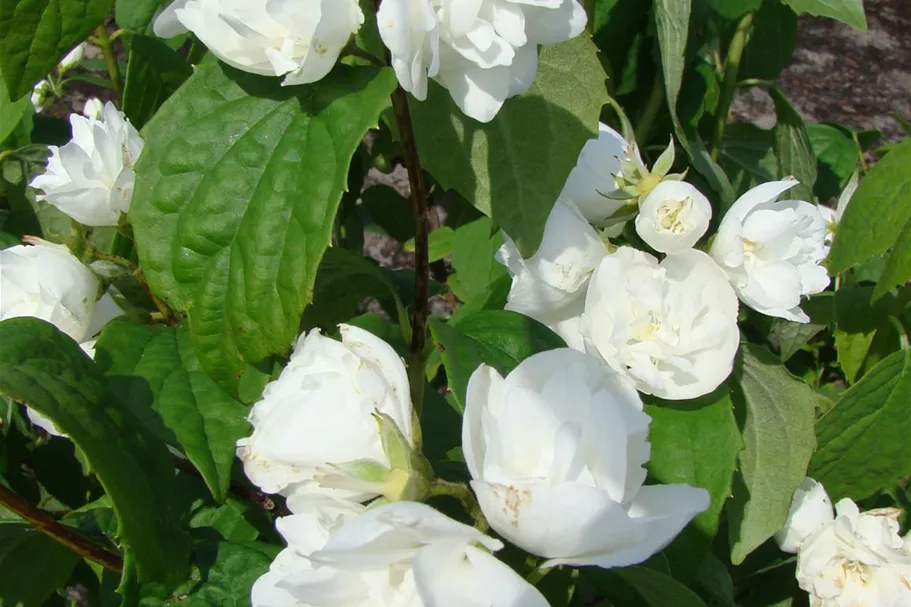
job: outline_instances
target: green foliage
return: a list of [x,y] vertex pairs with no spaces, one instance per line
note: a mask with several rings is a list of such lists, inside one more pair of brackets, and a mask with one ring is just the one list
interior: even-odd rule
[[1,0],[0,5],[0,70],[6,83],[9,99],[16,100],[30,93],[33,86],[47,75],[70,50],[83,41],[99,25],[110,12],[113,6],[113,0]]
[[319,261],[329,244],[334,216],[347,182],[348,162],[367,129],[375,125],[395,81],[390,70],[340,67],[319,83],[305,87],[282,88],[277,81],[242,73],[210,59],[204,62],[147,126],[146,145],[137,167],[137,183],[130,213],[149,286],[175,309],[188,311],[191,340],[206,371],[225,388],[234,390],[245,361],[255,362],[286,350],[296,336],[301,312],[311,300]]
[[815,447],[814,423],[816,399],[809,386],[792,377],[772,354],[762,348],[746,343],[742,345],[742,363],[735,373],[738,388],[734,392],[734,403],[743,436],[744,448],[739,457],[740,465],[728,511],[732,562],[738,564],[782,527],[786,519],[794,490],[802,482]]
[[0,604],[16,607],[40,607],[55,591],[66,583],[78,561],[78,557],[67,548],[26,523],[0,520]]
[[867,24],[862,0],[784,0],[782,1],[799,14],[806,13],[811,15],[827,17],[841,21],[861,30],[867,30]]
[[909,239],[904,233],[911,218],[911,180],[907,168],[911,158],[911,139],[906,139],[871,169],[856,191],[839,225],[833,245],[829,264],[832,272],[841,272],[895,247],[886,265],[886,269],[873,296],[878,298],[900,281],[911,275],[911,263],[908,259]]
[[119,521],[118,534],[142,581],[176,582],[181,580],[186,573],[188,544],[186,534],[180,529],[173,501],[173,472],[170,455],[164,446],[107,387],[93,364],[73,341],[46,322],[30,318],[17,318],[0,322],[0,393],[30,406],[49,418],[80,448],[111,499]]
[[778,87],[768,89],[775,105],[777,120],[773,133],[775,153],[778,163],[780,177],[795,176],[801,183],[789,191],[789,195],[799,200],[813,201],[812,191],[817,177],[816,161],[803,120]]
[[[531,89],[522,96],[509,100],[489,124],[481,124],[463,115],[443,88],[431,82],[427,101],[411,104],[418,146],[424,166],[444,187],[456,190],[515,239],[523,253],[531,254],[539,245],[546,219],[584,143],[597,135],[598,116],[607,98],[603,82],[605,77],[594,45],[584,35],[567,42],[543,48],[539,54],[537,75]],[[538,150],[534,155],[525,152],[530,149]]]
[[190,343],[187,327],[143,326],[130,321],[115,321],[106,327],[96,346],[96,361],[105,378],[108,389],[130,408],[138,419],[162,441],[181,450],[201,473],[216,500],[223,501],[227,494],[234,458],[236,441],[248,432],[247,408],[226,394],[202,369],[198,358]]
[[733,406],[728,388],[724,386],[709,395],[690,401],[665,401],[656,406],[647,406],[645,410],[652,419],[649,435],[652,448],[648,468],[650,476],[663,484],[682,483],[705,488],[710,492],[712,500],[710,508],[695,518],[693,524],[702,536],[706,545],[717,532],[722,510],[731,492],[733,476],[737,466],[737,457],[744,445],[735,419]]
[[27,95],[23,95],[15,101],[11,100],[5,81],[0,72],[0,145],[13,132],[22,119],[26,114],[29,108],[29,100]]
[[160,105],[177,90],[182,83],[192,74],[192,67],[172,49],[155,38],[136,34],[131,37],[130,52],[125,81],[123,104],[123,111],[137,128],[142,127],[155,113]]
[[165,4],[164,0],[115,0],[115,20],[120,27],[137,32],[145,32],[149,29],[153,17],[158,9]]
[[898,479],[911,474],[911,456],[908,452],[908,437],[911,432],[911,355],[907,349],[894,353],[870,370],[862,379],[843,394],[832,410],[818,420],[816,433],[820,448],[814,455],[810,467],[810,474],[824,484],[833,500],[848,496],[856,500],[871,496],[874,492],[890,487]]

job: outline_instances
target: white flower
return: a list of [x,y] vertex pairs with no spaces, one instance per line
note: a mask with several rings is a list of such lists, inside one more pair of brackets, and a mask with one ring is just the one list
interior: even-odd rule
[[567,179],[559,198],[572,203],[578,208],[585,218],[594,223],[602,223],[623,208],[627,201],[622,199],[608,198],[607,195],[618,189],[619,185],[614,177],[621,174],[621,160],[635,158],[641,163],[638,148],[629,144],[620,134],[601,122],[597,139],[589,140],[584,146],[574,168]]
[[836,504],[834,516],[828,496],[822,486],[808,478],[795,494],[789,517],[784,529],[776,537],[784,550],[798,553],[797,579],[800,587],[809,593],[812,607],[911,607],[911,552],[906,542],[899,534],[898,509],[884,509],[861,512],[851,499],[843,499]]
[[782,530],[775,535],[775,539],[782,551],[796,554],[800,545],[810,536],[833,519],[831,502],[822,484],[810,478],[806,478],[795,491],[790,508],[788,518]]
[[[411,446],[412,439],[412,409],[407,376],[402,360],[389,345],[370,333],[353,326],[341,325],[342,342],[325,337],[315,330],[299,338],[288,365],[277,379],[266,386],[262,399],[253,406],[250,416],[253,434],[238,441],[238,454],[251,481],[267,493],[281,493],[289,497],[288,506],[295,512],[300,499],[315,494],[327,494],[361,501],[383,493],[384,473],[388,474],[391,462],[385,451],[376,413],[386,416]],[[366,482],[365,477],[372,475],[374,483]]]
[[68,70],[78,65],[82,60],[84,56],[86,45],[85,41],[70,51],[61,61],[58,66],[58,71],[59,75],[63,75]]
[[505,309],[522,313],[548,326],[563,338],[569,346],[582,350],[584,345],[579,329],[580,318],[583,311],[585,295],[592,272],[607,252],[607,248],[597,233],[573,206],[558,201],[554,206],[545,225],[542,242],[537,252],[530,259],[523,259],[512,240],[506,236],[504,245],[497,251],[496,260],[507,267],[513,279]]
[[426,505],[413,502],[396,502],[357,514],[348,507],[318,505],[309,512],[279,519],[276,525],[290,546],[281,553],[268,572],[254,584],[251,601],[253,607],[318,607],[331,605],[338,607],[440,607],[451,606],[502,607],[547,607],[547,602],[538,590],[489,553],[503,548],[502,543],[466,525],[456,522]]
[[537,68],[537,45],[553,44],[573,38],[583,31],[586,21],[585,11],[577,0],[383,0],[376,16],[382,40],[391,53],[393,66],[401,86],[420,100],[426,99],[428,78],[434,78],[447,89],[455,102],[466,115],[482,122],[491,121],[507,98],[525,92],[532,84]]
[[641,202],[635,224],[637,232],[644,242],[657,251],[669,254],[681,253],[692,248],[707,231],[712,214],[711,202],[689,183],[678,181],[663,181],[654,187]]
[[143,148],[143,141],[123,114],[109,102],[103,106],[101,119],[88,118],[75,114],[69,115],[74,138],[62,147],[50,146],[51,156],[45,173],[34,178],[30,183],[32,187],[44,191],[36,198],[47,202],[82,224],[89,226],[117,226],[121,214],[129,210],[135,179],[133,167]]
[[[14,246],[0,251],[0,321],[18,317],[34,317],[51,323],[78,343],[91,358],[94,354],[94,338],[109,321],[123,313],[108,293],[96,302],[100,283],[94,273],[63,246],[35,240],[39,244]],[[54,436],[63,436],[50,419],[29,408],[28,418]]]
[[221,60],[243,71],[270,76],[284,76],[283,85],[307,84],[318,81],[329,73],[352,35],[357,32],[364,18],[356,0],[177,0],[165,9],[152,26],[159,37],[171,37],[190,30]]
[[101,100],[96,97],[87,98],[86,100],[81,114],[87,118],[101,119],[104,106]]
[[604,258],[594,273],[588,290],[581,324],[587,351],[603,358],[614,370],[632,379],[640,391],[668,399],[690,399],[709,393],[720,385],[730,374],[740,338],[737,322],[738,310],[737,298],[722,272],[706,254],[692,249],[666,258],[660,263],[652,256],[629,247],[621,247],[614,253]]
[[36,113],[40,114],[50,105],[52,89],[50,82],[45,79],[38,82],[33,89],[30,97],[30,101]]
[[802,323],[809,322],[809,318],[800,308],[801,297],[823,292],[830,280],[826,270],[820,263],[826,258],[826,223],[815,205],[804,201],[790,200],[775,202],[777,196],[798,183],[794,178],[784,180],[763,184],[748,191],[733,204],[723,219],[711,248],[711,255],[727,274],[741,300],[760,313]]
[[473,480],[471,485],[490,524],[500,535],[527,551],[547,558],[546,567],[564,564],[581,566],[620,567],[642,562],[668,544],[694,516],[710,506],[706,490],[683,485],[643,486],[650,449],[647,439],[650,418],[643,411],[639,396],[626,380],[592,356],[570,349],[557,349],[535,355],[520,363],[505,379],[494,369],[482,364],[469,379],[462,437],[464,456]]

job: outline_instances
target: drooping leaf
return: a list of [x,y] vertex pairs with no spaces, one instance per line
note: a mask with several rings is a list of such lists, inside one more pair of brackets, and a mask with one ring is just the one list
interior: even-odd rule
[[848,180],[855,171],[859,155],[858,147],[852,138],[841,129],[827,124],[812,124],[807,126],[807,131],[813,152],[818,162],[818,179],[814,191],[821,200],[834,200],[840,195]]
[[[749,78],[775,80],[789,63],[796,47],[798,19],[795,12],[777,0],[767,0],[762,3],[755,15],[749,42],[744,52],[737,78],[743,80]],[[724,2],[730,3],[730,0],[720,0]]]
[[52,71],[63,57],[78,44],[84,41],[112,10],[114,0],[0,0],[0,70],[7,86],[7,93],[12,100],[17,100],[28,94],[36,83]]
[[131,36],[129,59],[126,74],[122,109],[137,129],[141,128],[154,114],[160,106],[193,72],[192,67],[174,51],[158,39],[138,34]]
[[879,300],[871,305],[871,296],[875,289],[868,286],[852,286],[842,288],[835,292],[834,298],[836,327],[834,333],[838,361],[841,365],[848,383],[854,383],[862,369],[878,332],[888,332],[892,327],[890,316],[899,317],[906,297],[897,298],[890,295]]
[[586,35],[564,43],[543,47],[538,57],[538,68],[534,83],[527,93],[508,100],[491,123],[483,124],[465,116],[455,105],[446,90],[432,82],[426,102],[411,102],[418,149],[424,166],[443,187],[456,190],[513,237],[524,254],[531,254],[539,245],[546,219],[586,141],[596,137],[600,112],[607,99],[604,83],[605,75],[594,46]]
[[821,446],[811,461],[810,474],[823,484],[833,500],[849,496],[856,501],[865,498],[881,489],[892,486],[897,479],[911,474],[911,455],[908,451],[908,438],[911,434],[911,352],[904,350],[894,353],[871,369],[860,381],[846,391],[827,414],[820,418],[817,424],[817,438]]
[[743,344],[742,360],[734,372],[739,389],[734,390],[734,404],[742,430],[744,449],[741,453],[739,473],[735,478],[733,495],[728,508],[732,563],[737,564],[780,529],[785,522],[794,491],[805,477],[808,463],[815,447],[814,423],[816,398],[810,387],[792,376],[769,351],[751,344]]
[[772,87],[768,90],[775,104],[777,119],[773,132],[775,154],[778,161],[780,179],[791,175],[801,182],[789,191],[789,196],[797,200],[813,201],[813,189],[817,176],[817,163],[804,122],[800,115],[777,87]]
[[691,158],[695,170],[707,180],[709,184],[719,195],[724,206],[733,203],[734,193],[731,183],[720,167],[710,156],[703,142],[694,129],[684,129],[677,114],[677,104],[683,80],[683,75],[686,65],[686,55],[692,0],[655,0],[653,10],[658,37],[661,63],[665,93],[672,122],[677,139]]
[[410,201],[404,198],[392,187],[385,185],[375,185],[364,190],[361,195],[363,205],[375,223],[387,233],[402,244],[415,236],[415,227]]
[[104,374],[108,386],[159,439],[183,451],[199,471],[216,500],[223,501],[227,495],[235,453],[235,442],[249,431],[246,419],[248,409],[228,395],[204,372],[190,343],[187,327],[147,326],[126,320],[115,320],[106,327],[96,345],[96,363]]
[[907,169],[911,160],[911,139],[905,139],[871,169],[861,182],[844,213],[838,227],[829,260],[831,272],[840,272],[884,253],[894,245],[911,218],[911,174]]
[[774,151],[774,139],[771,131],[763,129],[751,123],[732,123],[726,128],[724,141],[720,150],[719,161],[724,170],[730,175],[737,193],[742,193],[758,184],[776,179],[778,169]]
[[137,420],[130,409],[108,390],[96,367],[75,342],[48,323],[34,318],[15,318],[0,322],[0,393],[26,404],[52,420],[79,448],[110,497],[119,522],[118,535],[126,550],[128,560],[134,563],[140,581],[180,582],[186,574],[189,539],[179,525],[179,514],[173,499],[173,471],[171,457],[163,443]]
[[865,32],[867,28],[866,17],[862,0],[781,0],[799,14],[805,13],[816,16],[827,17],[841,21]]
[[205,370],[223,386],[233,391],[245,364],[286,350],[297,334],[301,312],[311,300],[317,269],[329,242],[337,208],[347,183],[349,163],[365,132],[376,123],[396,82],[391,70],[337,66],[329,76],[311,86],[281,87],[278,80],[242,73],[208,57],[146,126],[146,146],[136,168],[137,180],[130,214],[145,275],[153,291],[177,310],[188,312],[192,340]]
[[499,310],[486,310],[465,317],[451,325],[436,318],[431,319],[429,326],[435,340],[439,345],[450,388],[462,410],[469,378],[481,363],[486,363],[505,376],[523,360],[536,353],[565,346],[565,342],[548,328],[535,320],[514,312]]
[[27,523],[2,520],[0,524],[0,604],[12,607],[41,607],[54,592],[66,584],[79,559],[77,555]]
[[723,386],[714,392],[698,399],[687,401],[663,401],[658,405],[646,406],[645,410],[653,419],[648,433],[652,453],[647,467],[650,475],[662,484],[683,483],[705,488],[711,495],[712,502],[710,508],[695,518],[693,524],[707,541],[716,534],[724,504],[730,495],[734,471],[737,466],[737,455],[744,446],[735,418],[729,388]]
[[728,20],[734,20],[739,18],[748,12],[758,10],[763,3],[763,0],[709,0],[709,4],[715,12],[716,12],[722,17]]

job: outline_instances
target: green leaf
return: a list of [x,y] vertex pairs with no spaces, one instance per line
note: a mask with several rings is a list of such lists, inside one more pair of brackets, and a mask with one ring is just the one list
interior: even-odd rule
[[642,597],[650,607],[666,607],[671,604],[677,607],[707,607],[701,598],[691,590],[668,575],[646,567],[638,566],[611,570],[619,577],[634,588]]
[[762,3],[755,15],[749,42],[744,52],[737,78],[743,80],[750,78],[769,80],[775,80],[789,63],[796,47],[798,26],[797,14],[778,0],[769,0]]
[[7,84],[9,99],[19,99],[28,94],[36,83],[47,76],[65,55],[78,44],[84,41],[112,10],[114,0],[0,0],[0,70]]
[[889,292],[894,287],[908,282],[911,272],[911,221],[909,221],[901,231],[889,256],[882,274],[877,283],[872,296],[872,301],[877,301]]
[[347,182],[349,162],[367,130],[375,125],[396,83],[392,70],[337,66],[329,76],[311,86],[282,87],[277,79],[242,73],[208,58],[154,116],[145,129],[146,145],[136,168],[137,180],[130,214],[145,275],[151,288],[174,309],[188,312],[192,342],[206,371],[224,387],[234,390],[245,365],[286,350],[298,333],[301,312],[311,300],[317,269],[331,238],[332,225]]
[[904,350],[892,354],[874,367],[856,384],[843,393],[831,411],[818,420],[817,437],[821,447],[811,461],[810,474],[825,485],[827,491],[834,500],[849,496],[856,500],[864,499],[881,489],[892,486],[897,479],[911,474],[911,454],[908,449],[908,438],[911,434],[911,352]]
[[778,172],[777,163],[773,150],[774,139],[771,131],[763,129],[751,123],[731,123],[725,130],[724,142],[720,150],[719,163],[732,178],[737,192],[743,192],[761,183],[775,180]]
[[543,47],[539,53],[537,74],[534,83],[527,93],[508,100],[492,122],[483,125],[465,116],[441,86],[431,83],[426,102],[411,102],[418,147],[424,166],[443,187],[456,190],[515,239],[519,249],[528,255],[538,248],[546,220],[585,142],[596,137],[601,108],[607,100],[604,72],[592,42],[584,35],[561,44]]
[[812,124],[807,126],[807,131],[813,152],[818,161],[818,179],[814,191],[821,200],[829,200],[836,199],[841,193],[848,180],[855,171],[859,156],[858,146],[851,137],[841,129],[827,124]]
[[363,191],[361,195],[362,203],[375,223],[388,234],[402,244],[415,236],[415,227],[410,201],[404,198],[392,187],[380,184],[370,187]]
[[8,521],[0,521],[0,604],[12,607],[41,607],[54,592],[65,585],[79,560],[79,556],[28,524]]
[[15,318],[0,322],[0,393],[26,404],[51,419],[80,449],[111,499],[119,522],[118,533],[130,559],[135,563],[140,581],[180,582],[186,573],[189,544],[186,535],[178,525],[179,513],[173,498],[173,472],[171,457],[163,443],[140,423],[126,406],[106,389],[102,377],[92,362],[75,342],[44,321],[32,318]]
[[817,177],[817,161],[812,149],[805,125],[801,116],[777,87],[770,87],[769,93],[774,102],[777,117],[777,121],[773,130],[775,154],[778,160],[779,177],[795,176],[801,183],[790,190],[788,195],[798,200],[813,201],[812,191]]
[[167,4],[166,0],[116,0],[115,5],[115,20],[118,26],[136,32],[147,32],[150,28],[152,20],[160,6]]
[[[454,232],[449,226],[442,226],[429,232],[428,245],[428,250],[429,260],[431,263],[442,259],[452,253]],[[413,237],[407,241],[403,246],[403,250],[411,253],[415,253],[415,241]]]
[[153,116],[160,106],[193,73],[193,68],[177,53],[158,39],[138,34],[131,36],[129,60],[127,66],[122,109],[136,128],[140,128]]
[[733,202],[734,194],[730,181],[718,165],[712,159],[695,130],[685,130],[677,114],[677,105],[686,65],[686,54],[692,0],[655,0],[653,10],[658,37],[662,71],[667,101],[675,133],[679,141],[691,158],[694,167],[720,196],[725,206]]
[[810,318],[810,323],[799,323],[782,319],[774,319],[771,334],[778,344],[780,361],[785,362],[834,321],[835,313],[834,293],[830,292],[825,292],[812,297],[801,304],[802,309]]
[[494,231],[492,223],[488,218],[482,217],[458,228],[453,236],[451,264],[455,273],[450,279],[455,293],[464,303],[488,297],[490,286],[508,274],[506,268],[494,259],[494,255],[503,243],[503,238],[499,231]]
[[368,297],[375,297],[384,302],[386,308],[397,315],[404,314],[404,305],[400,298],[398,288],[387,273],[372,261],[351,251],[333,247],[326,251],[319,268],[315,284],[313,302],[305,311],[300,324],[305,329],[320,327],[329,331],[334,330],[336,325],[354,316],[361,303]]
[[816,16],[827,17],[841,21],[862,31],[867,31],[867,23],[862,0],[781,0],[799,14],[805,13]]
[[481,363],[486,363],[505,376],[523,360],[536,353],[567,346],[562,339],[541,323],[518,313],[500,310],[486,310],[462,318],[458,323],[451,325],[433,317],[429,324],[432,334],[440,349],[450,388],[463,410],[469,377]]
[[107,325],[96,345],[96,363],[106,378],[108,386],[159,439],[180,449],[199,471],[217,501],[224,501],[228,491],[237,440],[247,434],[249,426],[245,419],[248,409],[225,393],[203,370],[190,342],[189,332],[186,327],[149,326],[119,319]]
[[716,535],[723,507],[731,492],[733,475],[737,465],[737,455],[744,446],[734,415],[729,387],[723,386],[714,392],[699,399],[686,401],[661,401],[659,406],[649,405],[645,409],[652,419],[649,431],[649,440],[652,446],[648,469],[650,476],[664,484],[683,483],[705,488],[711,495],[711,507],[694,519],[693,524],[707,540]]
[[740,389],[734,391],[735,409],[742,428],[744,448],[740,455],[740,473],[736,479],[733,494],[728,509],[732,563],[739,564],[754,550],[779,530],[785,522],[794,491],[805,477],[808,463],[815,447],[814,423],[816,398],[810,387],[792,376],[769,351],[751,344],[742,344],[742,362],[734,371]]
[[7,89],[5,81],[0,72],[0,144],[2,144],[16,128],[29,109],[30,102],[28,95],[24,95],[16,101],[12,101]]
[[266,572],[278,551],[277,547],[259,542],[222,541],[215,544],[203,544],[194,551],[194,560],[199,566],[188,581],[170,592],[159,585],[142,587],[142,607],[162,607],[179,603],[183,607],[249,607],[252,584]]
[[898,317],[901,313],[906,297],[897,298],[890,295],[871,305],[872,288],[868,286],[853,286],[840,288],[834,295],[836,329],[834,334],[838,360],[842,367],[848,382],[853,384],[860,373],[878,331],[891,329],[890,316]]
[[830,270],[834,273],[840,272],[884,253],[894,245],[911,218],[911,173],[907,170],[911,161],[911,137],[901,142],[869,171],[858,187],[838,226],[829,261]]

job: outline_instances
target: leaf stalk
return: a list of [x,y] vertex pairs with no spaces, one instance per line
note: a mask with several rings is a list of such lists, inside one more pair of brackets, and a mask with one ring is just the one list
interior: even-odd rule
[[717,161],[730,113],[731,107],[738,84],[737,78],[744,51],[749,41],[754,21],[754,12],[748,12],[738,23],[737,28],[728,48],[725,59],[724,76],[717,109],[715,115],[715,124],[709,146],[711,159]]

